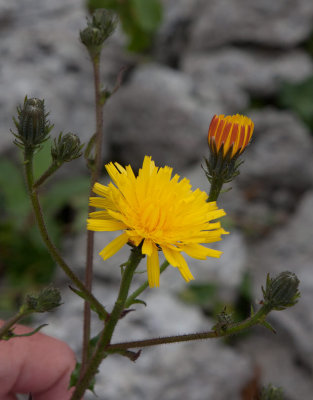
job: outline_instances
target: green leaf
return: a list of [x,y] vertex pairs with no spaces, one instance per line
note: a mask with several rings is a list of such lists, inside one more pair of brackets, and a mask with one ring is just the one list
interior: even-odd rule
[[264,320],[265,321],[261,322],[261,326],[262,325],[273,333],[276,334],[276,330],[274,329],[270,323]]
[[39,331],[44,327],[48,325],[49,324],[42,324],[36,328],[32,331],[24,334],[14,334],[14,330],[9,332],[9,335],[5,336],[1,339],[6,340],[7,340],[18,337],[24,337],[31,336],[38,332]]
[[135,17],[138,24],[144,31],[151,32],[155,31],[158,27],[162,19],[162,6],[158,0],[130,0],[133,10],[133,14]]
[[[30,211],[30,202],[28,198],[22,174],[16,165],[6,158],[0,158],[0,201],[1,207],[4,212],[7,212],[12,221],[17,227],[21,226],[22,221]],[[2,204],[1,197],[3,198],[4,204]]]
[[117,9],[119,4],[118,3],[116,0],[88,0],[87,3],[87,7],[91,14],[94,10],[95,10],[99,8],[112,9]]
[[138,299],[134,299],[136,300],[133,300],[131,304],[128,305],[137,304],[141,304],[145,306],[147,306],[147,303],[145,301]]
[[299,83],[291,83],[285,82],[281,87],[278,97],[278,103],[281,107],[288,108],[292,110],[313,130],[313,104],[312,100],[313,86],[313,76],[312,76]]
[[74,202],[77,197],[80,203],[82,198],[85,200],[83,204],[88,205],[88,195],[89,193],[90,181],[88,177],[73,177],[75,178],[66,179],[57,182],[51,187],[49,191],[45,196],[43,200],[43,206],[46,212],[50,213],[54,213],[66,204]]
[[205,283],[203,284],[191,284],[185,289],[180,293],[180,298],[185,302],[191,304],[195,304],[201,306],[206,306],[210,304],[216,300],[217,290],[217,285],[210,283]]
[[[39,236],[38,231],[35,227],[29,228],[25,232],[17,231],[16,228],[8,223],[4,224],[0,224],[0,245],[1,263],[3,271],[7,280],[7,285],[17,287],[25,287],[34,285],[34,283],[39,284],[45,284],[51,281],[53,272],[55,268],[55,264]],[[34,232],[38,233],[35,236]]]

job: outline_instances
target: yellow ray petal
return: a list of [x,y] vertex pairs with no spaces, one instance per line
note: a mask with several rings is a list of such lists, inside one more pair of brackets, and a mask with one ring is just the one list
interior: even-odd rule
[[145,255],[151,256],[153,252],[154,248],[154,247],[151,240],[147,239],[145,239],[142,246],[142,254],[147,254]]
[[165,257],[169,263],[170,264],[174,267],[177,267],[178,265],[177,259],[176,256],[177,251],[175,251],[166,246],[162,246],[162,250],[164,254]]
[[113,219],[111,215],[106,211],[95,211],[90,213],[89,216],[92,219],[100,219],[111,220]]
[[174,251],[166,247],[163,248],[162,249],[164,254],[168,262],[173,266],[178,268],[180,272],[184,279],[188,282],[194,279],[193,275],[192,275],[186,262],[184,258],[179,251]]
[[224,252],[213,249],[208,249],[209,251],[208,255],[209,257],[220,258],[220,257],[223,253]]
[[122,222],[114,220],[91,219],[90,219],[87,219],[87,228],[88,230],[97,231],[111,231],[122,230],[126,228],[126,225]]
[[93,190],[93,192],[101,196],[102,196],[106,197],[107,193],[108,193],[109,189],[108,187],[103,185],[99,183],[95,183],[92,190]]
[[176,253],[176,256],[178,260],[178,267],[179,271],[186,282],[189,282],[190,280],[194,280],[194,278],[190,271],[186,261],[182,255],[181,253]]
[[149,287],[159,287],[159,283],[160,271],[159,263],[158,250],[154,248],[153,248],[151,256],[147,256],[147,271],[148,277]]
[[202,260],[204,260],[210,255],[211,249],[208,248],[203,246],[196,243],[192,244],[189,244],[181,246],[181,250],[183,251],[191,257],[194,258]]
[[122,234],[109,243],[99,254],[103,259],[104,260],[105,260],[111,257],[121,249],[128,241],[128,236],[126,233],[122,233]]

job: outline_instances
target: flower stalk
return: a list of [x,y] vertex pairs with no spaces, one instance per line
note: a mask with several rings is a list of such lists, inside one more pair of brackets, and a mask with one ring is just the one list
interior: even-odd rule
[[[87,48],[92,63],[94,82],[95,109],[96,125],[96,130],[94,142],[95,148],[95,156],[93,162],[88,162],[91,167],[91,178],[90,195],[93,187],[101,171],[101,158],[103,139],[103,107],[104,103],[102,98],[100,72],[100,65],[101,53],[104,43],[112,34],[116,27],[117,21],[115,15],[109,11],[102,9],[98,9],[93,15],[91,21],[87,21],[87,27],[79,33],[81,41]],[[83,338],[82,363],[81,372],[83,375],[89,354],[88,349],[88,345],[90,338],[90,327],[91,313],[89,303],[85,300],[84,309]],[[94,233],[89,231],[87,233],[85,281],[86,288],[91,292],[92,288],[93,264],[94,240]],[[94,211],[93,207],[89,206],[88,213]]]
[[52,162],[52,163],[44,173],[34,182],[33,187],[35,189],[37,189],[44,184],[50,176],[52,176],[60,167],[62,165],[55,162]]
[[[141,301],[137,299],[140,294],[144,292],[149,286],[149,282],[147,279],[143,284],[128,297],[126,302],[125,304],[125,308],[127,308],[129,307],[136,302],[141,302]],[[161,274],[166,270],[169,265],[169,263],[166,259],[161,266],[160,269],[160,274]]]
[[107,347],[111,340],[115,328],[125,308],[127,297],[134,273],[142,258],[141,246],[132,249],[129,259],[123,272],[118,296],[114,306],[97,344],[95,352],[90,360],[86,369],[78,383],[72,396],[71,400],[80,400],[88,387],[92,379],[95,375],[101,362],[107,356]]
[[134,348],[140,348],[173,343],[185,342],[199,340],[216,338],[234,335],[239,333],[247,329],[259,324],[263,324],[267,315],[272,309],[267,305],[263,305],[257,313],[243,321],[238,323],[234,323],[224,327],[223,329],[215,329],[205,332],[180,335],[149,339],[137,341],[125,342],[111,344],[107,347],[107,351],[119,349],[120,350],[124,350]]

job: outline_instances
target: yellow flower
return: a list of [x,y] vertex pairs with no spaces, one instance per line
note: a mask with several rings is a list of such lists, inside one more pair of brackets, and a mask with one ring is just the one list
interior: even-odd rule
[[208,135],[208,140],[209,146],[213,154],[217,154],[223,145],[223,157],[225,157],[228,152],[230,152],[229,157],[230,159],[241,154],[249,142],[252,136],[254,125],[250,118],[237,114],[232,116],[216,115],[215,114],[210,124]]
[[208,194],[198,189],[192,192],[190,182],[185,178],[179,181],[179,175],[172,176],[172,168],[166,166],[162,168],[156,167],[150,156],[145,156],[142,168],[140,169],[137,178],[134,174],[130,165],[124,168],[118,163],[109,163],[105,167],[112,180],[107,186],[97,183],[93,186],[93,192],[102,197],[90,197],[90,205],[104,210],[90,213],[87,228],[94,231],[114,231],[123,230],[122,234],[112,241],[99,253],[104,260],[112,256],[128,242],[136,246],[142,245],[141,251],[147,258],[147,273],[150,287],[159,286],[159,278],[160,272],[158,251],[162,250],[166,259],[173,267],[177,267],[186,281],[194,279],[181,252],[185,253],[194,258],[204,260],[208,257],[219,257],[222,252],[205,247],[200,243],[211,243],[221,240],[221,235],[227,233],[221,227],[220,222],[210,222],[225,215],[224,210],[218,209],[215,202],[207,202]]

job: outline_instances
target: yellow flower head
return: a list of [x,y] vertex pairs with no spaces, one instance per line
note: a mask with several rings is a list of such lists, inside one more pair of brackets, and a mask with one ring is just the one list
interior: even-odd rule
[[137,178],[133,172],[131,166],[123,167],[117,163],[109,163],[105,167],[113,182],[105,186],[96,182],[92,191],[102,197],[90,197],[90,205],[104,210],[90,213],[87,228],[94,231],[112,231],[123,230],[122,234],[108,244],[100,253],[101,257],[105,260],[112,256],[128,242],[136,246],[142,245],[142,253],[147,256],[147,273],[150,287],[159,286],[159,278],[160,272],[158,251],[162,250],[166,259],[173,267],[177,267],[186,281],[194,279],[181,252],[185,253],[192,257],[203,260],[210,256],[219,257],[222,252],[205,247],[200,243],[211,243],[221,240],[221,235],[227,233],[221,227],[219,222],[210,222],[225,215],[224,210],[218,209],[215,202],[207,202],[208,194],[198,189],[192,192],[190,182],[185,178],[179,181],[179,175],[172,176],[172,168],[166,166],[162,168],[156,167],[150,156],[145,156],[142,168],[140,169]]
[[208,141],[211,151],[215,154],[217,154],[223,145],[223,158],[231,150],[229,157],[232,158],[242,153],[252,137],[254,125],[250,118],[237,114],[232,116],[216,115],[213,118],[210,124],[208,135]]

